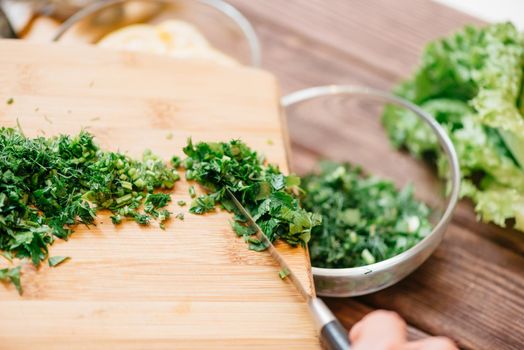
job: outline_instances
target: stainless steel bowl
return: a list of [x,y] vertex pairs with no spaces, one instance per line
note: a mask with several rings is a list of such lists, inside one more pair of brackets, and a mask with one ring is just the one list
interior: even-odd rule
[[128,25],[142,23],[150,23],[154,24],[169,19],[178,19],[194,25],[215,48],[235,59],[240,63],[257,67],[261,66],[261,49],[259,40],[250,22],[233,6],[221,0],[109,0],[95,2],[81,9],[62,24],[58,29],[53,40],[63,42],[81,42],[93,44],[109,33]]
[[[430,115],[408,101],[381,91],[363,87],[344,85],[335,85],[310,88],[292,93],[282,98],[282,104],[285,110],[290,142],[290,164],[293,171],[302,174],[312,170],[317,160],[321,158],[360,164],[366,172],[391,179],[398,187],[410,183],[414,184],[415,196],[426,203],[432,210],[431,222],[434,228],[429,235],[412,248],[392,258],[362,267],[334,269],[312,267],[317,294],[322,296],[339,297],[357,296],[374,292],[385,288],[399,281],[420,266],[432,253],[440,243],[449,223],[459,195],[460,176],[457,156],[453,145],[446,133]],[[447,158],[448,166],[447,182],[438,180],[436,169],[428,164],[392,147],[380,121],[383,107],[388,104],[393,104],[411,111],[430,128]]]

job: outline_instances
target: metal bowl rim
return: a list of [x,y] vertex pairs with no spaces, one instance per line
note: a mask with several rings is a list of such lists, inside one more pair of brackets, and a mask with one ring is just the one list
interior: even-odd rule
[[400,254],[385,260],[372,264],[359,267],[337,269],[312,267],[313,276],[326,277],[355,277],[388,270],[402,262],[409,260],[426,249],[435,235],[443,234],[450,221],[458,200],[460,188],[460,170],[457,155],[453,144],[445,131],[431,115],[412,103],[402,98],[381,90],[355,85],[326,85],[308,88],[290,93],[281,99],[281,105],[286,108],[296,103],[322,96],[339,94],[358,95],[374,98],[406,108],[414,113],[432,129],[446,154],[450,165],[450,180],[451,187],[447,206],[442,216],[429,234],[414,246]]

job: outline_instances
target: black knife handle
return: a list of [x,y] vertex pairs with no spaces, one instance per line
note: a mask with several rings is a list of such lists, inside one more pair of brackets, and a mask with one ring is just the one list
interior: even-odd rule
[[351,349],[350,343],[348,337],[348,332],[342,325],[339,321],[335,319],[322,327],[320,333],[321,343],[324,348],[330,350],[347,350]]

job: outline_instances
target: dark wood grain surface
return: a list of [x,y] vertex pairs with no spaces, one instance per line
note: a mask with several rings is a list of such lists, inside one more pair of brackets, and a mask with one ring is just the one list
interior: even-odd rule
[[[328,0],[293,1],[269,0],[261,1],[231,0],[253,23],[262,41],[265,67],[277,75],[284,93],[311,86],[339,83],[365,85],[388,90],[412,71],[417,63],[422,49],[427,41],[448,34],[466,24],[482,24],[479,20],[441,5],[425,0]],[[457,209],[452,223],[442,244],[431,258],[418,270],[399,284],[380,292],[360,298],[327,299],[328,303],[348,329],[365,314],[376,308],[394,309],[410,323],[410,335],[415,338],[430,335],[446,335],[456,340],[461,347],[467,349],[524,349],[524,234],[508,229],[477,223],[470,203],[462,202]]]

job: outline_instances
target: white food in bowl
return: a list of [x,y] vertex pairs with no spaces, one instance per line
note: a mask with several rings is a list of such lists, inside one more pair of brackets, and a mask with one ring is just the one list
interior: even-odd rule
[[223,65],[236,65],[238,64],[234,59],[219,51],[213,48],[202,34],[192,24],[177,20],[167,20],[157,25],[143,24],[130,25],[110,33],[101,39],[97,44],[101,47],[122,50],[143,52],[155,54],[167,55],[176,59],[204,60]]
[[100,47],[116,49],[120,50],[144,52],[158,54],[166,54],[167,50],[166,46],[159,35],[155,27],[143,24],[134,25],[128,26],[113,32],[104,37],[98,44]]

